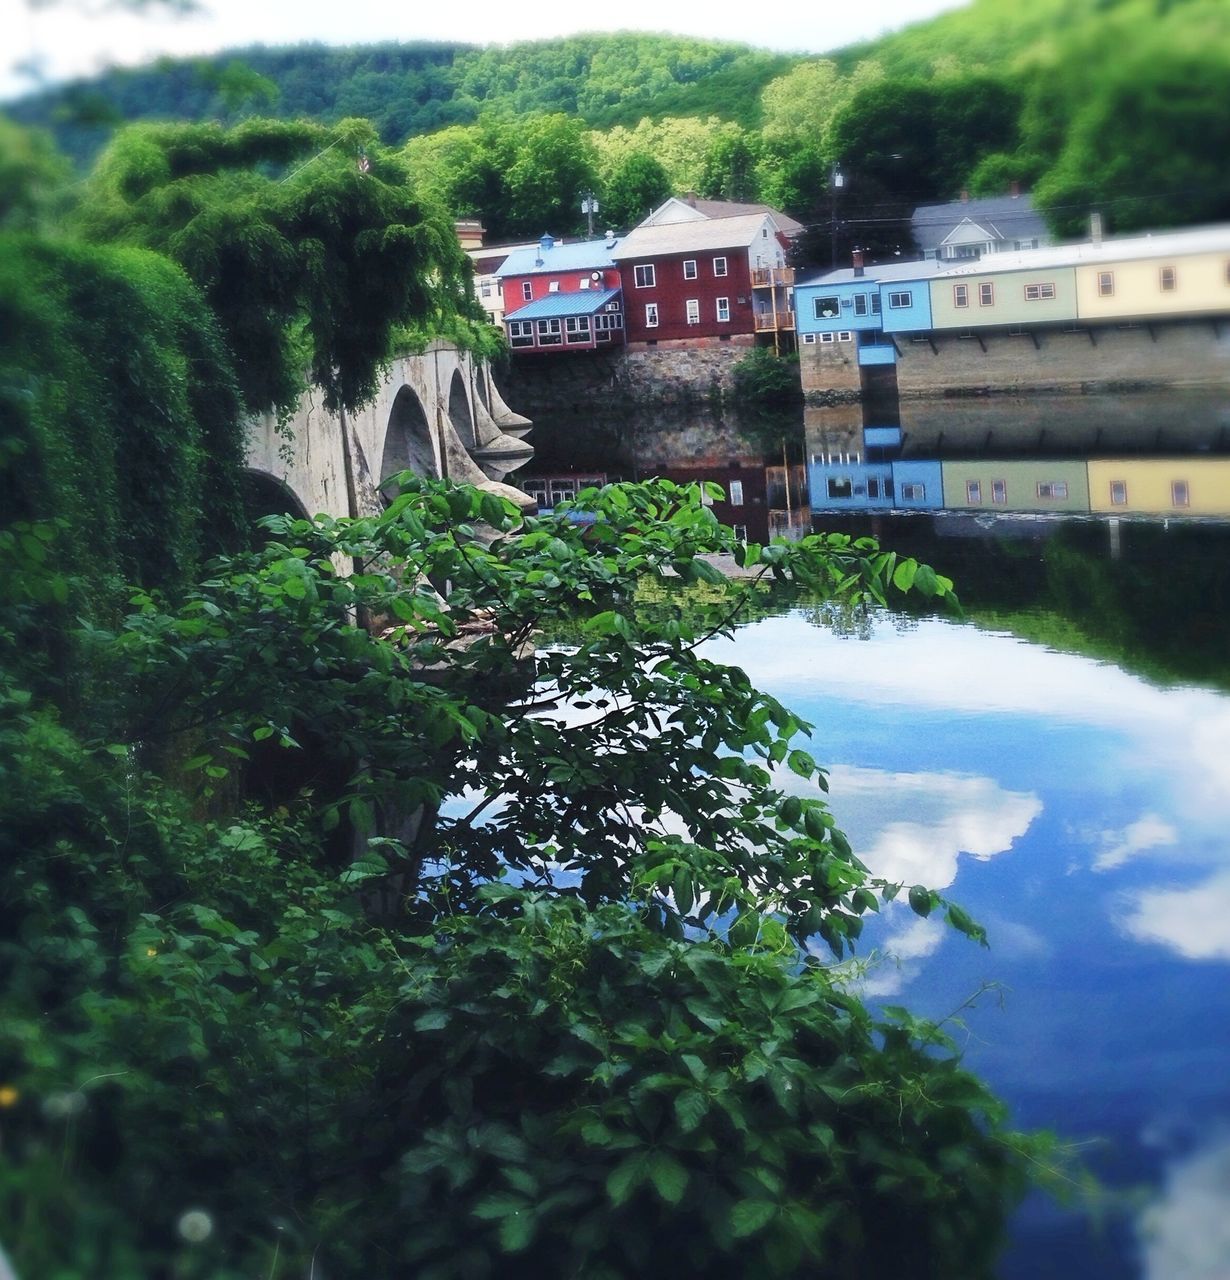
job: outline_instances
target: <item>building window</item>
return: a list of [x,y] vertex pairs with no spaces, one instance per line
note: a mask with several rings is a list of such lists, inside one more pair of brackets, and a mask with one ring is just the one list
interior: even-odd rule
[[1171,483],[1172,499],[1172,505],[1176,507],[1188,507],[1190,503],[1189,487],[1187,480],[1176,480]]
[[838,331],[836,335],[837,342],[850,342],[852,339],[852,331]]
[[817,335],[814,333],[804,333],[802,336],[802,342],[806,345],[815,345]]
[[1110,496],[1110,501],[1112,505],[1125,505],[1127,502],[1127,489],[1126,482],[1121,480],[1113,480],[1109,482]]
[[908,291],[903,291],[899,292],[890,292],[888,296],[888,301],[890,309],[904,309],[909,308],[912,302],[912,294]]
[[958,284],[953,286],[953,305],[957,308],[964,308],[969,306],[969,293],[968,286],[964,284]]
[[967,503],[972,504],[981,504],[982,501],[980,480],[971,480],[966,483],[967,499]]
[[685,303],[686,313],[686,323],[690,325],[698,324],[700,320],[700,304],[698,299],[687,299]]
[[813,301],[814,319],[827,319],[836,318],[840,311],[840,302],[836,296],[816,297]]
[[646,327],[658,327],[659,323],[659,317],[658,306],[656,303],[646,304],[645,311],[645,321]]
[[730,321],[730,301],[728,297],[720,297],[716,299],[716,318],[718,322],[725,323]]
[[683,274],[685,280],[693,280],[697,278],[698,273],[696,260],[685,260],[683,264]]
[[871,295],[871,309],[872,313],[877,315],[881,313],[881,302],[879,293],[877,292]]
[[1000,504],[1006,503],[1006,481],[1002,479],[992,480],[992,502]]
[[900,485],[900,494],[903,501],[925,501],[925,485],[921,483],[907,482]]
[[1103,271],[1098,273],[1097,280],[1098,296],[1111,296],[1114,292],[1114,276],[1112,271]]
[[537,321],[538,344],[542,346],[549,345],[558,345],[562,342],[561,331],[561,323],[559,318],[550,318]]
[[1068,487],[1065,481],[1054,481],[1052,482],[1038,482],[1036,488],[1037,498],[1042,499],[1066,499],[1068,495]]
[[994,283],[984,282],[979,285],[979,298],[980,306],[990,306],[994,304]]
[[744,505],[743,484],[741,480],[731,480],[729,487],[729,501],[731,505],[736,506]]
[[481,298],[490,298],[492,294],[492,287],[489,281],[484,280],[481,285]]
[[509,327],[510,345],[515,347],[533,346],[533,321],[509,321]]
[[1176,268],[1172,266],[1165,266],[1160,269],[1160,287],[1162,291],[1174,291],[1177,286]]
[[835,335],[831,332],[824,332],[819,335],[821,343],[832,344],[835,339]]
[[830,477],[827,482],[827,494],[830,499],[847,499],[853,496],[853,487],[851,478],[847,476]]
[[568,343],[588,343],[590,339],[590,322],[588,316],[579,316],[577,317],[568,317],[565,322],[566,339]]
[[856,315],[867,315],[869,311],[867,294],[857,294],[854,298],[854,310]]
[[633,271],[635,288],[654,287],[656,283],[656,274],[654,264],[635,265]]
[[728,275],[727,264],[727,258],[723,256],[713,258],[713,271],[715,277],[724,277]]
[[548,293],[558,293],[560,290],[560,283],[557,279],[549,282],[548,287]]
[[1053,283],[1048,282],[1025,285],[1024,290],[1024,299],[1030,301],[1037,300],[1047,300],[1054,299],[1056,295],[1056,289]]
[[523,300],[528,301],[532,300],[533,296],[533,289],[532,282],[528,281],[524,281],[522,284],[522,292]]
[[739,543],[746,544],[748,540],[748,532],[746,524],[733,524],[732,530],[735,540]]

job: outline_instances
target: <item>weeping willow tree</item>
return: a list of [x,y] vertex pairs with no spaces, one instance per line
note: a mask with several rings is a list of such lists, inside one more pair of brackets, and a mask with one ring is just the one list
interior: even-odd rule
[[416,189],[405,161],[378,145],[374,128],[366,121],[348,120],[330,128],[312,123],[252,119],[230,129],[215,125],[141,125],[122,132],[98,161],[76,224],[89,239],[133,244],[157,250],[176,260],[204,292],[232,354],[244,405],[249,413],[290,412],[308,382],[321,388],[328,409],[353,409],[373,397],[398,335],[408,325],[446,334],[472,314],[469,263],[443,210]]

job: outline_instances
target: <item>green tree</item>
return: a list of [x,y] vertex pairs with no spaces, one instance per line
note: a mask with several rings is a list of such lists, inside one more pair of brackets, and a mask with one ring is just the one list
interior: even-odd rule
[[[750,587],[722,578],[703,557],[732,543],[693,487],[620,487],[582,498],[596,522],[521,518],[492,497],[408,478],[384,515],[355,522],[271,520],[262,550],[222,562],[176,603],[139,592],[122,627],[76,638],[96,677],[87,730],[11,681],[28,666],[0,630],[7,675],[0,683],[0,1050],[8,1064],[4,1220],[24,1223],[8,1244],[24,1274],[229,1277],[316,1265],[344,1275],[387,1268],[436,1277],[677,1274],[680,1265],[724,1274],[990,1275],[1004,1219],[1038,1147],[1005,1129],[1002,1112],[935,1028],[900,1012],[877,1020],[805,946],[814,939],[838,956],[855,947],[864,919],[900,888],[868,875],[831,819],[821,770],[795,739],[807,726],[697,645],[730,627]],[[918,564],[836,535],[738,552],[748,568],[859,606],[900,584],[944,598],[951,586]],[[909,905],[981,937],[961,909],[914,885]],[[644,580],[694,587],[663,609],[635,607]],[[354,627],[359,612],[389,620],[383,635]],[[9,588],[22,545],[3,534]],[[446,608],[426,583],[444,575],[454,584]],[[236,813],[233,788],[247,774],[252,804]],[[366,568],[343,578],[334,566],[340,550]],[[149,767],[167,757],[180,763],[164,778]]]
[[1214,54],[1178,54],[1149,49],[1116,66],[1072,122],[1057,163],[1036,186],[1035,199],[1059,235],[1079,235],[1086,229],[1090,210],[1102,209],[1112,230],[1127,231],[1223,220],[1230,217],[1230,180],[1224,161],[1230,142],[1230,122],[1219,106],[1230,62]]
[[446,320],[470,307],[468,262],[441,207],[416,193],[404,162],[380,147],[368,123],[353,120],[329,129],[314,124],[251,120],[230,129],[209,125],[143,125],[122,132],[98,163],[78,219],[84,232],[96,240],[122,240],[158,250],[175,259],[202,288],[224,331],[248,412],[290,411],[306,386],[304,371],[331,408],[353,408],[373,395],[399,325]]
[[660,162],[650,154],[632,151],[605,181],[603,187],[602,218],[613,227],[626,228],[634,225],[665,200],[671,193],[669,178]]

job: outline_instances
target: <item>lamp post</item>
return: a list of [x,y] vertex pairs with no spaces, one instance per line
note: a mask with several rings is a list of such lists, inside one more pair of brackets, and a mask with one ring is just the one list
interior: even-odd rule
[[593,235],[593,218],[595,213],[599,212],[599,203],[591,191],[583,197],[581,204],[581,211],[587,215],[587,236],[592,239]]
[[845,178],[838,165],[834,164],[830,176],[831,218],[831,268],[836,270],[837,240],[837,203],[838,191],[845,186]]

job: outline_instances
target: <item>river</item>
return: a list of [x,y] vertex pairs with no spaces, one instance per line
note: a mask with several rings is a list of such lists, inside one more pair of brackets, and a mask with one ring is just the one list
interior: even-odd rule
[[[1223,1280],[1230,1275],[1230,809],[1230,486],[1222,513],[1191,514],[1230,454],[1226,410],[1215,396],[912,405],[858,422],[859,410],[803,410],[733,418],[537,422],[536,479],[562,496],[571,478],[665,475],[739,482],[741,502],[715,508],[752,537],[835,527],[877,534],[885,544],[921,556],[957,582],[964,618],[883,612],[853,634],[800,607],[743,628],[719,652],[815,725],[811,750],[830,771],[832,808],[873,872],[947,892],[988,928],[989,949],[894,904],[863,934],[864,994],[950,1023],[967,1061],[1008,1103],[1018,1126],[1049,1129],[1073,1144],[1102,1186],[1093,1210],[1032,1198],[1016,1216],[1002,1280]],[[890,464],[927,464],[960,509],[899,512],[904,470]],[[995,475],[1025,475],[1033,498],[996,511],[989,502]],[[1068,476],[1070,500],[1086,475],[1085,509],[1056,508],[1045,475]],[[969,503],[974,463],[986,473],[981,509]],[[868,482],[878,474],[897,487],[884,502]],[[835,467],[851,479],[829,494]]]

